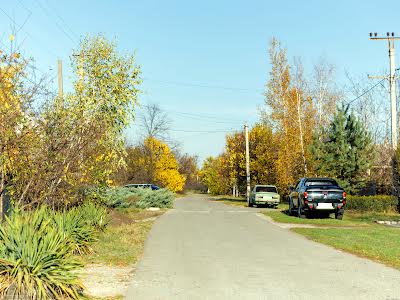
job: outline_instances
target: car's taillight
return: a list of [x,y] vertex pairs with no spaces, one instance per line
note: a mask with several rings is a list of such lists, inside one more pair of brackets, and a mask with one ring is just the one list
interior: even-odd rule
[[306,192],[303,193],[304,198],[308,198],[308,193]]
[[346,199],[347,194],[345,193],[347,192],[343,192],[343,199]]

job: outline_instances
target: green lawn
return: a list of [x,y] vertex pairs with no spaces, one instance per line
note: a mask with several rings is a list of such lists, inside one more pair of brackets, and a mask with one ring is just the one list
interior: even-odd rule
[[272,218],[276,222],[282,223],[299,224],[308,224],[318,226],[329,226],[340,227],[363,226],[369,226],[370,220],[363,220],[365,219],[355,217],[351,214],[345,214],[343,220],[336,220],[332,214],[329,218],[322,218],[306,219],[308,218],[303,219],[293,216],[288,216],[285,210],[276,211],[264,211],[263,214]]
[[294,231],[305,236],[310,239],[357,255],[363,257],[400,269],[400,228],[394,228],[376,225],[368,227],[343,230],[338,228],[297,228],[291,229]]
[[[265,211],[264,214],[271,217],[274,221],[282,223],[301,224],[312,224],[320,228],[292,228],[291,230],[310,239],[357,255],[363,257],[400,269],[400,228],[394,228],[376,224],[375,220],[400,220],[400,214],[396,213],[359,213],[352,211],[345,211],[343,220],[335,220],[332,214],[329,219],[302,219],[292,216],[286,214],[287,207],[281,211]],[[330,228],[328,227],[355,227],[350,229]]]

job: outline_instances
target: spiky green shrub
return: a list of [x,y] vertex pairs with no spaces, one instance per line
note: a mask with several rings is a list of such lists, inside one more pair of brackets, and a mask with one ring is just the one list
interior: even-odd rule
[[107,214],[107,210],[104,206],[87,201],[80,206],[79,206],[78,210],[82,217],[88,225],[100,231],[104,231],[109,222],[109,219]]
[[49,216],[50,212],[45,207],[32,212],[16,212],[0,226],[0,298],[5,299],[61,299],[66,298],[79,299],[78,293],[82,290],[82,286],[75,271],[82,266],[75,258],[72,253],[75,246],[57,228]]
[[73,252],[79,254],[83,254],[92,253],[91,244],[97,240],[97,233],[95,227],[91,225],[91,221],[84,216],[81,211],[79,207],[75,207],[67,211],[59,212],[55,212],[52,219],[57,229],[61,232],[65,239],[68,239],[73,246]]
[[130,188],[129,190],[133,193],[137,195],[139,200],[136,201],[135,205],[139,208],[159,207],[162,208],[171,208],[173,205],[174,193],[166,189],[155,190],[139,188]]

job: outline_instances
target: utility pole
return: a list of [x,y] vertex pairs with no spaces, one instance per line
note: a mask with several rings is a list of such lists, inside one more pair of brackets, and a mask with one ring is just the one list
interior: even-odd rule
[[[378,37],[378,33],[370,33],[370,40],[387,40],[388,44],[389,52],[390,74],[388,79],[389,79],[390,92],[391,112],[391,134],[392,146],[393,150],[397,150],[398,137],[397,133],[398,129],[397,122],[397,112],[396,89],[396,84],[397,76],[396,78],[395,55],[395,49],[394,44],[395,40],[399,40],[400,38],[395,36],[393,32],[391,33],[387,32],[386,37]],[[387,76],[382,77],[387,79]]]
[[251,191],[250,184],[250,166],[249,147],[249,140],[248,127],[247,122],[244,126],[245,132],[246,150],[246,177],[247,185],[246,194],[247,202],[250,203],[250,189]]
[[[400,39],[400,37],[396,37],[394,33],[387,32],[386,37],[378,37],[378,33],[370,33],[370,40],[385,40],[388,42],[389,54],[390,71],[389,78],[386,76],[382,77],[389,80],[390,91],[391,113],[391,136],[393,153],[392,160],[392,194],[398,197],[399,185],[398,174],[397,161],[395,153],[397,149],[398,141],[398,137],[397,133],[398,129],[397,118],[397,109],[396,88],[396,84],[397,76],[396,78],[395,55],[395,49],[394,45],[395,41]],[[400,209],[400,201],[397,208]]]
[[62,60],[60,59],[58,59],[58,95],[62,100],[63,96],[63,83],[62,66]]

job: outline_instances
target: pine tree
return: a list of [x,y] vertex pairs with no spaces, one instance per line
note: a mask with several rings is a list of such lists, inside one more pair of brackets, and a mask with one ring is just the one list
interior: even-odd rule
[[311,147],[312,154],[315,162],[315,169],[318,176],[322,176],[335,177],[349,193],[355,193],[365,184],[367,171],[370,168],[373,157],[372,140],[370,134],[364,127],[362,123],[357,119],[353,113],[349,113],[349,107],[343,107],[338,109],[329,127],[321,130],[322,136],[315,135]]

